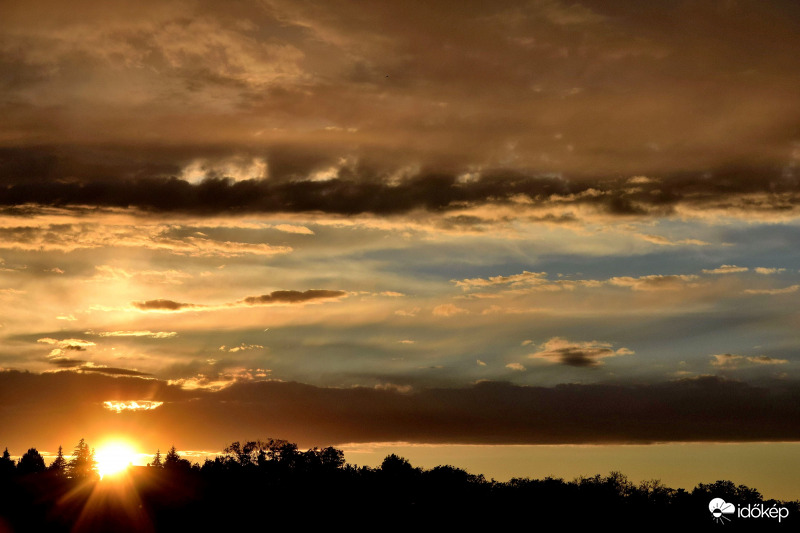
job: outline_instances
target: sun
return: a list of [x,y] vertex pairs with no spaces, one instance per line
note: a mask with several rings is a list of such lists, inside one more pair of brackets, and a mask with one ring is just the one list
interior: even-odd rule
[[117,441],[113,441],[102,445],[96,452],[95,458],[97,462],[97,466],[101,479],[107,476],[112,476],[124,471],[136,460],[137,454],[131,445],[125,442]]

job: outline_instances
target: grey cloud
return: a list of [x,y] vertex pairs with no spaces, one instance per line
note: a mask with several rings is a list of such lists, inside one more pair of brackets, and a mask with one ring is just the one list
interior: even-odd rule
[[201,307],[194,304],[186,303],[181,303],[170,300],[162,299],[132,302],[132,305],[138,309],[144,311],[150,311],[154,310],[159,311],[178,311],[186,309],[191,309]]
[[84,351],[87,349],[83,346],[77,345],[67,345],[60,348],[63,350]]
[[78,372],[86,372],[103,374],[115,376],[137,376],[139,377],[150,376],[150,374],[131,369],[115,367],[111,367],[100,365],[96,365],[85,360],[76,359],[64,357],[54,357],[47,360],[48,363],[62,369],[67,369]]
[[57,357],[46,360],[50,364],[56,366],[60,368],[71,368],[78,367],[86,363],[88,361],[83,360],[64,357]]
[[177,312],[187,310],[209,310],[236,307],[244,305],[260,305],[299,304],[314,301],[321,301],[341,298],[347,295],[346,291],[334,290],[311,289],[306,291],[286,290],[273,291],[269,294],[247,297],[240,301],[215,306],[187,303],[183,303],[165,299],[159,299],[144,301],[135,301],[130,304],[141,311],[154,311]]
[[755,356],[746,356],[728,353],[723,354],[716,354],[711,356],[712,360],[710,365],[725,370],[734,370],[744,366],[761,365],[778,365],[787,364],[789,360],[770,357],[765,355]]
[[95,366],[83,365],[75,370],[82,372],[92,372],[114,376],[132,376],[141,377],[150,376],[151,374],[131,369],[115,367]]
[[610,343],[593,341],[589,342],[574,342],[558,337],[553,337],[544,343],[540,350],[528,357],[553,361],[564,365],[576,367],[595,367],[603,364],[602,359],[615,356],[632,354],[633,352],[627,348],[613,349]]
[[243,302],[249,305],[261,305],[278,304],[282,303],[289,304],[302,303],[315,300],[321,300],[345,297],[347,293],[345,291],[329,290],[319,290],[313,289],[301,292],[294,290],[289,290],[273,291],[272,293],[258,296],[244,298]]

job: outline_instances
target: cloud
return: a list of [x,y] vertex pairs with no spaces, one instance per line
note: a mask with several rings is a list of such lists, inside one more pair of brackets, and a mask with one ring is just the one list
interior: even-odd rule
[[115,412],[120,413],[124,411],[145,411],[155,409],[163,405],[164,402],[139,400],[125,401],[112,401],[111,400],[103,402],[104,407],[109,410]]
[[764,275],[770,275],[784,272],[787,270],[784,268],[774,268],[760,267],[756,267],[754,270],[756,273]]
[[206,305],[178,302],[166,299],[159,299],[144,301],[138,301],[130,302],[132,306],[140,311],[179,312],[188,310],[205,311],[262,305],[298,305],[317,301],[321,302],[340,299],[347,296],[347,291],[333,290],[311,289],[306,291],[286,290],[274,291],[270,294],[248,297],[236,302],[213,305]]
[[41,343],[55,346],[49,353],[47,357],[50,359],[55,359],[62,361],[62,365],[68,364],[65,361],[72,360],[65,356],[70,352],[82,352],[95,345],[93,342],[75,338],[71,338],[60,340],[46,337],[37,339],[37,343]]
[[249,344],[241,343],[240,345],[232,347],[220,346],[219,351],[225,351],[233,353],[244,351],[259,349],[263,349],[265,346],[254,344]]
[[202,308],[205,306],[188,303],[181,303],[170,300],[162,299],[155,299],[157,300],[139,301],[135,301],[130,304],[142,311],[168,311],[168,312]]
[[763,365],[784,364],[788,363],[788,360],[782,359],[773,358],[768,356],[760,355],[762,356],[747,357],[747,360],[749,363]]
[[650,275],[639,277],[615,277],[608,280],[609,283],[616,286],[628,287],[636,291],[675,290],[680,289],[685,287],[698,278],[698,276],[692,275]]
[[[170,338],[177,336],[177,332],[168,332],[162,331],[158,332],[154,332],[147,330],[140,331],[108,331],[95,333],[102,337],[147,337],[159,339]],[[95,334],[92,332],[87,332],[87,334]]]
[[[404,442],[490,444],[639,443],[709,441],[800,441],[800,428],[786,421],[799,419],[800,411],[796,399],[800,386],[793,380],[771,380],[759,386],[712,377],[636,385],[608,384],[566,384],[553,387],[520,386],[487,381],[460,388],[421,388],[402,392],[386,387],[327,388],[288,382],[228,378],[228,385],[215,391],[203,387],[190,390],[155,379],[70,372],[40,374],[6,371],[0,373],[0,426],[16,428],[5,445],[23,450],[32,443],[54,449],[53,435],[75,435],[74,419],[82,419],[81,434],[91,443],[108,434],[109,427],[119,432],[136,431],[143,449],[158,448],[165,435],[174,435],[195,448],[219,446],[219,435],[258,434],[265,427],[304,446],[350,442]],[[164,402],[159,408],[139,413],[111,412],[104,406],[107,401],[135,401]],[[141,432],[141,422],[146,420],[148,431]],[[78,389],[82,395],[69,394]]]
[[539,350],[528,357],[543,359],[574,367],[595,367],[603,364],[602,359],[616,356],[633,354],[634,352],[626,348],[614,350],[611,343],[594,341],[588,342],[573,342],[560,337],[553,337],[544,343]]
[[81,372],[93,372],[115,376],[132,376],[141,377],[150,376],[153,374],[142,372],[132,369],[114,367],[110,367],[102,365],[95,365],[90,362],[74,370]]
[[326,300],[343,298],[348,294],[344,291],[334,290],[322,290],[312,289],[301,292],[294,290],[286,290],[274,291],[269,294],[245,298],[242,302],[249,305],[297,304],[304,303],[316,300]]
[[724,354],[716,354],[711,356],[712,360],[711,365],[718,368],[732,370],[745,366],[762,365],[768,365],[787,364],[789,360],[773,358],[768,356],[745,356],[726,353]]
[[[27,226],[0,227],[0,249],[31,251],[60,251],[67,252],[110,247],[136,249],[141,248],[169,253],[180,256],[196,257],[231,258],[251,255],[270,256],[290,253],[293,249],[288,246],[276,246],[265,243],[254,243],[218,240],[196,235],[181,235],[180,226],[148,223],[136,224],[115,223],[113,213],[98,217],[103,223],[87,223],[83,220],[71,219],[62,224],[42,224]],[[97,280],[123,280],[135,277],[148,281],[158,281],[168,283],[180,283],[191,276],[175,270],[161,271],[134,271],[102,264],[98,269]],[[57,213],[66,219],[71,211],[58,208]],[[80,214],[81,208],[74,208],[70,214]],[[48,219],[45,212],[43,219]]]
[[70,358],[57,356],[55,357],[49,358],[47,362],[52,365],[56,366],[60,368],[72,368],[79,367],[88,362],[84,360]]
[[271,372],[271,370],[262,368],[233,368],[226,371],[208,374],[201,373],[189,378],[181,378],[168,381],[169,385],[175,385],[180,386],[182,390],[193,391],[210,391],[214,392],[223,390],[238,383],[244,382],[263,381]]
[[297,234],[308,235],[314,235],[314,232],[310,229],[304,226],[299,225],[287,224],[280,224],[272,227],[278,230],[284,232]]
[[654,244],[670,246],[686,245],[701,246],[707,246],[711,243],[696,239],[690,239],[672,240],[664,236],[648,234],[639,234],[638,236],[644,240]]
[[[204,212],[306,211],[394,213],[426,209],[434,212],[466,203],[502,202],[519,193],[542,205],[552,201],[596,203],[604,211],[625,217],[707,204],[758,211],[790,206],[798,184],[789,176],[792,142],[796,140],[797,80],[790,75],[798,17],[787,1],[737,3],[735,8],[698,4],[687,7],[679,17],[668,3],[627,10],[613,3],[573,4],[555,1],[483,5],[472,3],[454,11],[449,4],[405,6],[340,2],[330,5],[273,0],[265,10],[259,3],[241,3],[234,12],[213,3],[163,5],[140,13],[124,5],[108,10],[84,3],[67,10],[50,2],[51,19],[42,20],[33,9],[5,8],[1,56],[7,105],[3,134],[8,140],[0,178],[15,184],[2,195],[7,205],[75,205]],[[424,174],[453,178],[450,184],[404,186]],[[536,178],[562,173],[567,185],[544,187]],[[743,194],[765,193],[767,204],[748,202]],[[504,174],[505,186],[485,179],[492,172]],[[564,68],[579,56],[583,69]],[[75,116],[83,117],[86,128],[73,128]],[[591,189],[602,192],[591,199],[580,194]],[[741,67],[757,63],[759,76]],[[449,43],[446,48],[425,46],[433,41]]]
[[702,272],[708,274],[724,274],[745,272],[749,270],[748,267],[739,267],[735,265],[723,265],[714,269],[703,269]]
[[743,293],[750,294],[775,295],[784,294],[788,294],[793,293],[800,289],[800,285],[792,285],[787,287],[776,289],[746,289]]
[[94,267],[98,274],[92,280],[105,281],[124,281],[128,282],[133,278],[139,278],[146,282],[150,282],[174,284],[182,284],[185,280],[193,278],[191,274],[173,269],[164,271],[146,270],[136,271],[109,265],[102,265]]
[[[537,273],[525,271],[520,274],[508,276],[498,276],[486,278],[476,278],[461,280],[451,280],[464,289],[484,289],[507,285],[511,287],[504,292],[508,294],[521,294],[529,292],[573,290],[577,288],[598,288],[609,285],[629,288],[636,291],[676,290],[697,285],[695,281],[699,279],[697,275],[649,275],[637,277],[622,276],[610,278],[606,280],[588,279],[567,279],[548,280],[545,272]],[[523,313],[535,311],[536,309],[520,309],[508,308],[504,309],[497,306],[493,306],[483,312],[487,314],[498,312],[511,313],[516,312]],[[488,297],[479,293],[473,297]]]
[[[514,217],[545,221],[574,221],[576,217],[604,216],[608,218],[657,217],[678,213],[703,217],[703,211],[728,212],[731,216],[778,215],[797,218],[800,187],[784,179],[780,173],[758,167],[731,169],[724,166],[712,172],[712,178],[699,180],[697,174],[677,173],[665,176],[659,183],[639,183],[633,191],[626,180],[609,178],[606,174],[535,173],[521,168],[495,166],[475,173],[475,178],[465,183],[457,170],[427,170],[395,180],[397,160],[376,164],[357,163],[324,181],[313,181],[314,168],[297,169],[294,162],[281,174],[282,164],[276,164],[276,173],[267,179],[208,178],[196,183],[176,178],[171,171],[184,156],[178,152],[162,172],[152,162],[135,171],[125,166],[106,169],[112,179],[95,176],[97,153],[72,153],[83,161],[58,160],[66,156],[49,148],[0,149],[0,205],[12,209],[32,206],[76,209],[93,208],[136,210],[143,214],[177,213],[207,216],[240,213],[293,213],[383,216],[427,212],[449,220],[476,220],[468,210],[488,206],[513,208]],[[118,246],[135,240],[149,247],[194,256],[276,255],[292,252],[289,246],[214,240],[198,236],[175,239],[165,235],[131,236],[129,240],[119,240]],[[73,242],[44,233],[37,234],[13,229],[16,238],[0,239],[3,248],[34,249],[43,239],[66,249],[80,245],[102,246],[101,242]],[[639,237],[655,244],[704,246],[710,243],[699,239],[672,239],[658,235],[639,233]],[[309,234],[310,228],[297,224],[278,224],[270,227],[296,234]],[[43,159],[57,161],[43,176],[36,162]],[[40,177],[35,184],[18,178],[22,174],[39,172]],[[109,153],[107,160],[125,159],[125,154]],[[318,154],[318,158],[342,159],[341,155]],[[62,181],[63,172],[69,172],[74,181]],[[285,157],[272,150],[272,159]],[[156,156],[146,153],[134,161]],[[308,150],[296,155],[308,158]],[[130,173],[144,176],[130,179]]]
[[59,347],[73,349],[83,349],[87,347],[95,346],[94,342],[84,340],[75,338],[70,338],[59,340],[53,338],[45,337],[36,340],[39,343],[54,345],[58,345]]
[[635,185],[640,184],[647,184],[658,183],[660,180],[644,176],[633,176],[627,180],[627,183]]
[[522,364],[514,362],[516,363],[510,363],[505,365],[505,367],[515,371],[525,371],[525,367]]
[[453,304],[442,304],[433,308],[432,312],[434,316],[449,317],[459,315],[468,314],[469,312],[467,309],[461,308]]
[[486,279],[482,278],[476,278],[460,280],[452,280],[456,285],[466,290],[472,288],[478,287],[482,288],[497,285],[509,285],[514,286],[526,284],[537,284],[546,282],[547,272],[535,272],[523,271],[522,273],[508,276],[494,276]]

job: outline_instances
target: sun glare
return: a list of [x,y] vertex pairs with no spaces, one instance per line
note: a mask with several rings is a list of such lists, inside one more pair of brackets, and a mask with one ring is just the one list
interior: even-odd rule
[[137,454],[130,444],[122,442],[108,442],[97,450],[96,455],[97,466],[101,479],[107,476],[112,476],[124,471],[135,461]]

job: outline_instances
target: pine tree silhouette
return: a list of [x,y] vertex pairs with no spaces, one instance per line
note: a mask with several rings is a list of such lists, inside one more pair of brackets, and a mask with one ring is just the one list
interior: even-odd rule
[[81,438],[73,453],[73,456],[68,465],[67,471],[70,478],[79,480],[92,479],[96,479],[100,476],[97,471],[97,467],[94,450],[90,450],[88,445],[83,438]]

